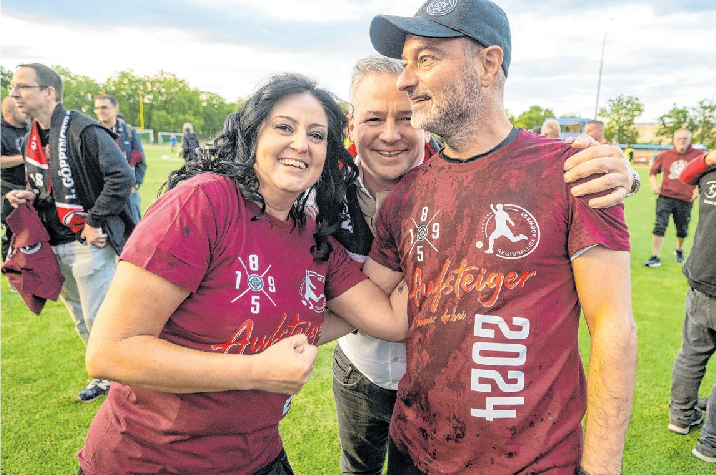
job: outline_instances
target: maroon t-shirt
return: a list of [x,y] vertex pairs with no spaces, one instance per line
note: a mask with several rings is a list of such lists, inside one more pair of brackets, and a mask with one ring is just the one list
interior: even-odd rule
[[650,175],[657,175],[663,171],[663,175],[660,195],[685,201],[690,202],[692,197],[695,186],[685,184],[679,180],[679,176],[690,161],[704,154],[690,145],[684,153],[679,153],[673,148],[665,151],[660,154],[655,161],[650,170]]
[[[329,261],[315,261],[310,253],[316,224],[311,218],[302,232],[289,221],[279,221],[267,214],[253,222],[251,218],[259,213],[258,206],[242,199],[230,179],[204,174],[193,178],[159,198],[142,219],[124,249],[121,258],[184,287],[192,292],[173,314],[160,334],[161,339],[199,351],[250,355],[258,353],[280,340],[298,333],[306,334],[310,343],[315,344],[321,333],[325,303],[365,279],[336,240]],[[93,421],[84,448],[79,452],[80,465],[87,475],[110,473],[159,473],[163,468],[171,473],[212,474],[251,474],[271,462],[283,448],[277,425],[290,408],[291,396],[256,390],[177,394],[143,389],[112,383],[109,395]]]
[[586,410],[586,383],[578,347],[579,304],[570,260],[579,252],[597,244],[616,250],[629,250],[629,238],[622,205],[601,211],[589,208],[586,199],[574,199],[563,181],[563,161],[575,152],[570,145],[523,131],[513,142],[495,152],[471,162],[457,163],[438,158],[409,172],[390,193],[381,208],[371,258],[384,266],[403,272],[409,289],[409,334],[407,340],[407,373],[399,383],[398,398],[391,423],[391,436],[399,448],[409,454],[420,470],[430,473],[535,473],[550,469],[552,473],[573,474],[583,452],[581,420]]

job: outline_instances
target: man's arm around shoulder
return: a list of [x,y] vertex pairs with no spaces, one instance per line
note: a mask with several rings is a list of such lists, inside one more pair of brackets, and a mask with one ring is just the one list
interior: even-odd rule
[[587,379],[588,397],[586,432],[582,467],[590,474],[619,474],[632,404],[637,360],[637,345],[636,326],[632,314],[629,252],[615,251],[596,245],[575,259],[573,265],[576,287],[591,337],[591,349]]

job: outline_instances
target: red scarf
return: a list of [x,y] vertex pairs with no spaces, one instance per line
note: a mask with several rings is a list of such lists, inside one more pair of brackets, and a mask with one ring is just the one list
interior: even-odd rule
[[[63,122],[58,144],[59,170],[56,171],[59,178],[57,184],[61,189],[55,194],[63,200],[55,199],[55,204],[60,222],[76,233],[82,229],[87,218],[87,214],[77,197],[75,185],[67,158],[67,132],[70,115],[68,110]],[[46,149],[42,147],[36,119],[33,123],[26,152],[26,167],[28,184],[40,198],[46,199],[51,196],[52,186],[50,165],[47,157],[54,155],[49,144]]]

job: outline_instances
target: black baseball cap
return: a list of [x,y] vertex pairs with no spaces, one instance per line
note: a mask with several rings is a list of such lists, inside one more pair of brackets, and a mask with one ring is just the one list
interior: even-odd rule
[[507,77],[511,56],[511,32],[506,14],[499,6],[488,0],[427,0],[413,17],[404,17],[389,15],[378,15],[372,20],[370,28],[370,37],[375,50],[385,56],[400,59],[407,34],[425,37],[440,38],[469,37],[485,47],[495,45],[499,46],[503,51],[502,69]]

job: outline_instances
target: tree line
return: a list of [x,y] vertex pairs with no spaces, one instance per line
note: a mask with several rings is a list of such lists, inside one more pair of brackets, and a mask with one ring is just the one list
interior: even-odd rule
[[[231,113],[235,112],[243,101],[228,102],[217,94],[192,88],[187,82],[170,73],[161,70],[159,74],[139,77],[131,70],[123,71],[108,79],[102,84],[87,76],[74,74],[66,68],[59,66],[51,67],[61,76],[64,84],[63,102],[67,109],[76,109],[94,118],[94,97],[99,94],[109,94],[115,96],[119,103],[119,108],[126,121],[138,128],[152,129],[156,132],[181,132],[183,123],[190,122],[199,136],[204,139],[211,138],[221,131],[225,118]],[[2,76],[2,99],[8,95],[7,88],[14,72],[0,66],[0,72]]]
[[[692,142],[706,145],[709,150],[716,149],[716,102],[704,99],[693,107],[684,106],[680,107],[675,104],[671,110],[658,118],[659,128],[656,133],[656,137],[662,137],[661,143],[670,143],[676,130],[680,128],[686,128],[692,132]],[[643,113],[644,107],[637,97],[626,95],[621,95],[608,101],[606,107],[600,109],[598,119],[605,121],[605,138],[614,143],[639,143],[638,131],[635,125],[635,119]],[[516,117],[508,115],[513,124],[519,127],[530,129],[541,126],[547,118],[557,118],[552,110],[535,105]],[[579,117],[575,113],[558,117]]]
[[[131,70],[123,71],[101,84],[89,77],[75,74],[60,65],[52,67],[62,78],[65,86],[64,103],[66,108],[79,110],[93,117],[94,96],[98,94],[111,94],[117,98],[126,121],[138,128],[152,129],[156,131],[180,133],[184,122],[192,123],[197,134],[203,139],[211,138],[221,131],[225,118],[237,110],[243,100],[228,102],[217,94],[192,88],[187,82],[164,70],[155,75],[139,77]],[[660,126],[655,136],[663,138],[662,142],[669,143],[676,129],[685,128],[692,132],[692,142],[706,145],[710,149],[716,148],[716,102],[704,99],[691,107],[674,105],[672,109],[658,119]],[[634,125],[635,119],[643,113],[644,107],[638,98],[626,94],[607,100],[607,106],[599,110],[599,118],[605,121],[605,135],[608,140],[617,143],[639,143],[638,130]],[[547,118],[557,117],[551,109],[535,105],[515,118],[508,111],[508,116],[514,125],[528,129],[540,127]],[[7,88],[14,72],[0,66],[2,78],[2,99],[8,94]],[[576,113],[559,117],[578,117]],[[346,104],[341,104],[342,108],[347,111]]]

